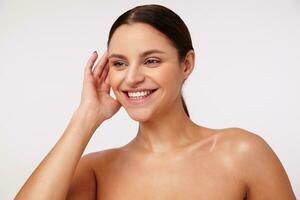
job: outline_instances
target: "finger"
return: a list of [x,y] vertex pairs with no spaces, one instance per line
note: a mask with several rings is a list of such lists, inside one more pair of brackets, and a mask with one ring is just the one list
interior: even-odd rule
[[99,78],[100,78],[101,81],[104,82],[108,74],[109,71],[109,67],[107,62],[103,68],[102,72]]
[[[108,71],[108,73],[105,79],[104,82],[105,84],[109,84],[109,74],[108,76],[109,72],[109,69]],[[108,65],[108,70],[109,68],[109,67]]]
[[106,64],[101,75],[99,82],[101,90],[105,90],[105,91],[109,92],[110,86],[107,82],[107,81],[109,70],[108,64]]
[[97,64],[93,72],[94,79],[95,78],[100,78],[102,75],[103,71],[105,67],[108,63],[108,59],[106,55],[103,55],[101,59]]
[[95,67],[93,71],[93,75],[96,79],[96,77],[100,77],[104,67],[108,61],[108,55],[107,50],[102,56],[100,60]]
[[99,82],[100,86],[104,84],[106,84],[105,81],[106,77],[107,79],[109,69],[108,66],[108,64],[106,64],[103,69],[102,72],[101,76],[99,78]]
[[109,95],[110,93],[110,91],[111,87],[109,83],[108,78],[109,77],[108,75],[105,79],[104,83],[107,87],[107,91]]
[[84,71],[85,75],[92,75],[92,70],[94,63],[97,59],[98,56],[97,51],[94,51],[88,60],[87,65],[86,63],[85,69]]

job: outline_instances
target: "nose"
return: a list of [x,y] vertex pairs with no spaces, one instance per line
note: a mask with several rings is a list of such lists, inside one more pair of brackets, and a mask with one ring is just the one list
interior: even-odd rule
[[133,87],[144,81],[145,76],[144,75],[142,71],[142,69],[140,69],[140,66],[130,66],[132,67],[128,67],[127,73],[126,76],[126,80],[125,80],[128,85],[132,87]]

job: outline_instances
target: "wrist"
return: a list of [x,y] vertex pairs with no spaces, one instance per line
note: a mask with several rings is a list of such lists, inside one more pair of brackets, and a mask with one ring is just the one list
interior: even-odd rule
[[99,119],[94,112],[90,112],[79,108],[73,113],[72,117],[71,122],[77,126],[84,132],[89,135],[89,134],[93,134],[95,131],[104,120],[100,119],[102,118]]

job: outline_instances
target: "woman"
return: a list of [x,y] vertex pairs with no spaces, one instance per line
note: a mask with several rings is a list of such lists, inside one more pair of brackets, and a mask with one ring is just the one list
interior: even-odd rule
[[[291,200],[295,199],[287,174],[274,152],[260,136],[240,128],[213,129],[198,125],[191,120],[181,93],[183,83],[193,71],[195,60],[195,55],[188,29],[178,15],[163,6],[155,5],[146,5],[136,7],[126,12],[117,19],[110,30],[107,50],[98,63],[94,66],[98,56],[96,51],[92,54],[85,68],[83,88],[80,105],[73,115],[61,138],[28,179],[17,195],[15,199],[98,199],[111,200],[172,199],[239,200],[243,199],[260,200]],[[116,113],[123,106],[132,119],[139,122],[139,128],[136,137],[124,146],[92,153],[81,157],[90,139],[97,128]],[[110,96],[110,88],[114,92],[116,100]]]

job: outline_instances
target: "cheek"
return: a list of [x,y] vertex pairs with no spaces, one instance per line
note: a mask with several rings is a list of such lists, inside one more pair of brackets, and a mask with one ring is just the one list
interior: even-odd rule
[[118,77],[116,73],[110,70],[108,74],[109,84],[115,95],[117,94],[117,89],[119,81],[118,82]]
[[110,85],[115,97],[118,99],[118,89],[117,91],[119,81],[118,80],[118,76],[116,76],[116,73],[110,70],[108,74],[109,84]]
[[108,74],[109,80],[109,84],[117,99],[119,99],[119,98],[122,94],[123,93],[119,90],[122,88],[120,88],[122,84],[124,77],[124,72],[118,71],[110,70]]
[[119,73],[117,73],[112,70],[110,70],[108,74],[109,82],[109,83],[113,89],[114,88],[119,84],[117,83],[121,81],[119,80],[120,78],[118,74]]
[[157,76],[159,80],[160,84],[168,89],[168,92],[170,89],[170,92],[176,92],[180,89],[181,85],[181,81],[182,77],[180,73],[179,66],[175,65],[167,65],[169,66],[165,66],[158,72]]

